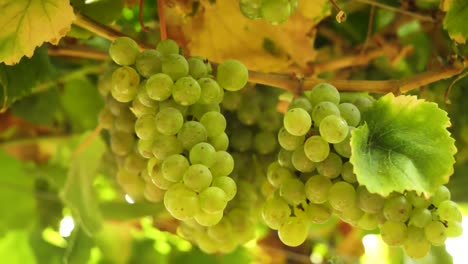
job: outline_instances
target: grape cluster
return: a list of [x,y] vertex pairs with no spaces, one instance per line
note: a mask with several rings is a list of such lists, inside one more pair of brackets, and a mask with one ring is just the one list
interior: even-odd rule
[[248,78],[247,68],[235,60],[226,60],[217,67],[216,78],[212,74],[212,65],[201,57],[192,57],[187,59],[180,54],[180,49],[174,41],[166,40],[159,43],[156,49],[151,49],[140,52],[138,45],[130,38],[123,37],[115,40],[108,49],[112,59],[118,66],[100,80],[100,92],[106,96],[106,106],[100,114],[99,118],[101,126],[110,132],[110,146],[118,161],[117,181],[126,193],[136,200],[144,198],[152,202],[163,202],[168,212],[175,218],[183,222],[179,231],[181,235],[196,242],[206,252],[225,252],[233,250],[243,239],[233,239],[228,234],[235,234],[241,237],[250,223],[241,223],[245,217],[243,211],[233,209],[225,213],[228,204],[237,194],[237,183],[229,176],[234,168],[234,158],[227,152],[229,139],[226,133],[226,119],[220,111],[220,105],[224,97],[224,93],[238,91],[246,85]]
[[250,19],[263,19],[268,22],[272,24],[279,24],[287,20],[298,5],[298,0],[240,0],[239,5],[241,13],[246,17]]
[[461,214],[454,202],[450,201],[450,194],[446,186],[441,186],[429,200],[413,192],[407,192],[403,194],[393,193],[387,198],[370,192],[358,182],[349,159],[351,155],[350,139],[352,130],[361,123],[361,112],[365,112],[374,103],[370,97],[360,97],[351,101],[341,98],[336,88],[329,84],[323,83],[315,87],[304,96],[293,100],[283,118],[283,126],[278,133],[278,141],[281,147],[277,160],[269,165],[267,172],[268,181],[274,189],[263,207],[262,214],[265,223],[271,228],[277,230],[282,242],[290,246],[298,246],[306,240],[310,222],[319,224],[325,222],[333,215],[350,224],[365,230],[373,230],[380,228],[382,239],[390,246],[402,245],[409,256],[416,258],[424,257],[433,245],[442,245],[446,237],[461,235]]

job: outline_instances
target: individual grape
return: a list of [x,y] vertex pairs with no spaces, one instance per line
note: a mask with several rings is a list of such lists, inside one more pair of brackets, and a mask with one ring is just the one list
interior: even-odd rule
[[383,210],[385,218],[391,221],[398,222],[405,222],[409,218],[411,211],[411,205],[403,195],[397,195],[385,201]]
[[217,104],[201,104],[198,102],[190,106],[189,110],[189,114],[191,114],[195,119],[200,120],[203,115],[209,112],[215,112],[220,113],[221,111],[220,106]]
[[113,97],[109,96],[106,98],[106,102],[107,106],[112,114],[115,116],[119,116],[120,115],[122,111],[124,111],[128,108],[128,104],[120,102],[114,99]]
[[318,163],[317,166],[317,170],[319,174],[332,179],[337,177],[340,175],[342,168],[342,161],[340,157],[337,154],[333,153],[329,153],[328,157],[324,160]]
[[131,134],[123,132],[115,131],[111,133],[111,149],[116,155],[121,156],[127,155],[127,154],[131,152],[134,146],[135,142],[134,136]]
[[155,126],[158,131],[162,134],[167,135],[173,135],[177,134],[182,127],[184,123],[184,118],[182,114],[177,108],[167,107],[158,112],[155,118]]
[[358,221],[357,224],[358,227],[364,230],[370,231],[375,230],[378,226],[378,220],[376,214],[364,213]]
[[309,130],[311,126],[311,120],[310,116],[306,111],[301,108],[295,108],[288,110],[284,116],[283,123],[284,126],[288,133],[289,133],[295,136],[302,136],[306,134]]
[[357,177],[355,173],[353,171],[353,165],[348,161],[344,163],[343,164],[341,172],[342,179],[350,183],[354,183],[357,182]]
[[304,146],[301,146],[294,150],[292,154],[291,161],[294,167],[297,170],[301,172],[311,172],[315,170],[316,166],[316,164],[309,160],[304,151]]
[[305,189],[304,183],[298,179],[296,178],[289,178],[285,179],[280,187],[280,196],[286,200],[289,204],[296,205],[301,203],[305,201],[306,200]]
[[397,246],[402,245],[405,241],[407,237],[407,226],[402,222],[398,222],[388,221],[381,225],[380,227],[380,231],[382,239],[387,245],[392,246]]
[[351,207],[355,204],[356,194],[354,187],[349,183],[342,181],[340,181],[333,184],[330,188],[328,194],[328,200],[330,204],[335,210],[342,211],[347,210],[345,209]]
[[234,167],[234,160],[232,156],[228,152],[224,151],[217,151],[215,154],[215,159],[214,164],[210,167],[213,177],[227,176],[233,171]]
[[119,37],[112,42],[109,48],[109,54],[113,61],[119,65],[126,66],[134,64],[137,56],[139,53],[139,47],[137,43],[133,39],[126,37]]
[[182,114],[184,116],[186,116],[188,111],[188,107],[187,106],[183,106],[174,101],[174,99],[173,98],[169,98],[169,99],[162,101],[159,102],[159,111],[160,111],[166,108],[170,107],[178,109]]
[[338,91],[333,85],[326,83],[321,83],[312,88],[313,89],[309,91],[305,94],[309,99],[312,105],[313,106],[314,106],[324,101],[328,101],[338,105],[340,101],[340,95]]
[[349,131],[348,134],[344,140],[338,143],[333,144],[333,147],[336,152],[337,153],[341,156],[346,158],[350,158],[351,154],[352,153],[350,139],[351,141],[351,133],[353,129],[354,131],[354,127],[349,127]]
[[129,172],[137,174],[141,172],[146,166],[147,161],[137,153],[135,152],[131,152],[125,159],[123,163],[123,168]]
[[221,189],[226,193],[226,197],[228,201],[232,200],[235,196],[237,192],[237,186],[235,182],[231,177],[225,176],[221,176],[213,179],[212,185],[213,187],[217,187]]
[[224,98],[224,90],[220,87],[216,81],[210,78],[202,78],[197,80],[200,86],[201,90],[200,99],[199,98],[199,103],[204,104],[218,104],[222,102]]
[[138,153],[143,157],[148,159],[153,157],[152,148],[153,143],[154,139],[153,138],[144,140],[142,139],[138,140],[137,147]]
[[239,7],[242,14],[246,17],[250,19],[256,19],[261,18],[260,10],[263,0],[240,0],[239,3]]
[[143,139],[147,140],[153,138],[155,130],[156,130],[156,124],[155,117],[152,115],[144,115],[142,116],[136,120],[134,127],[135,132],[137,136],[141,139]]
[[275,187],[278,188],[282,185],[285,180],[293,177],[292,173],[286,168],[282,167],[278,162],[273,162],[268,166],[267,171],[267,178],[270,184]]
[[433,205],[437,206],[442,202],[448,200],[450,200],[450,191],[446,186],[442,185],[438,187],[438,188],[432,195],[430,199],[430,201]]
[[205,189],[199,194],[199,198],[200,208],[207,213],[217,213],[221,211],[226,207],[228,200],[226,195],[223,190],[217,187],[209,187]]
[[113,72],[112,77],[112,86],[111,93],[114,98],[118,101],[124,103],[132,101],[135,97],[137,93],[139,84],[140,82],[140,78],[137,72],[132,68],[127,66],[123,66],[118,68]]
[[206,113],[201,117],[200,122],[206,129],[207,131],[208,137],[216,137],[223,133],[225,131],[226,127],[226,120],[224,116],[221,113],[213,111],[211,111]]
[[449,237],[457,237],[461,235],[463,231],[463,228],[460,222],[454,221],[447,221],[446,236]]
[[105,107],[105,108],[101,110],[98,117],[98,121],[99,125],[105,129],[111,129],[113,125],[115,119],[113,115],[108,107]]
[[196,193],[185,186],[179,183],[172,186],[167,190],[164,196],[164,204],[166,208],[173,217],[179,220],[183,221],[195,216],[199,209],[198,197]]
[[158,43],[156,49],[160,54],[165,55],[175,54],[179,54],[179,47],[177,43],[173,40],[169,39],[167,39]]
[[[293,151],[304,143],[305,136],[295,136],[291,134],[283,127],[279,130],[278,135],[278,141],[281,147],[289,151]],[[327,145],[328,147],[328,142]]]
[[232,225],[229,219],[230,218],[223,218],[218,224],[211,226],[207,228],[207,234],[213,239],[218,242],[223,242],[232,240],[234,237]]
[[172,95],[174,100],[178,103],[185,106],[191,105],[195,103],[199,100],[201,94],[201,90],[200,86],[197,81],[193,78],[189,76],[185,77],[182,77],[176,81],[172,91]]
[[[140,99],[136,98],[135,98],[132,103],[132,107],[130,109],[134,116],[138,118],[139,118],[144,115],[155,115],[156,113],[159,109],[159,105],[157,104],[153,107],[149,107],[141,103]],[[146,91],[143,92],[146,94]]]
[[339,143],[343,141],[347,137],[349,130],[348,125],[344,119],[335,115],[331,115],[324,118],[320,124],[319,128],[320,134],[327,142],[332,143]]
[[338,212],[338,216],[345,222],[349,223],[354,226],[358,225],[358,223],[361,218],[365,213],[365,212],[360,209],[356,204],[353,204],[349,207],[345,208],[345,209]]
[[140,82],[140,87],[139,87],[137,95],[134,101],[138,100],[139,102],[145,106],[152,108],[157,108],[158,106],[158,102],[150,98],[146,90],[146,86],[147,80],[143,80],[145,81]]
[[266,225],[272,229],[276,230],[280,228],[286,221],[290,215],[291,211],[287,202],[283,199],[279,197],[275,197],[268,200],[264,203],[262,211],[262,216],[264,221]]
[[229,111],[233,111],[238,109],[241,104],[242,100],[242,96],[241,93],[228,91],[225,91],[225,92],[222,103],[222,107]]
[[174,182],[170,181],[166,178],[165,178],[159,165],[157,165],[150,169],[151,173],[150,176],[152,184],[153,183],[159,188],[163,190],[167,190],[172,186],[174,185]]
[[209,168],[202,164],[194,164],[189,167],[185,172],[183,177],[183,181],[186,186],[192,190],[198,193],[210,186],[213,178]]
[[257,124],[260,129],[263,130],[267,131],[274,132],[276,133],[281,126],[282,128],[282,115],[279,113],[274,109],[266,109],[260,113],[260,116]]
[[202,142],[198,143],[192,147],[189,153],[189,159],[192,165],[193,164],[202,164],[208,167],[210,167],[214,164],[215,160],[216,152],[215,148],[210,144],[205,142]]
[[162,71],[161,53],[157,51],[152,49],[148,49],[138,54],[136,58],[135,64],[136,70],[137,68],[138,73],[144,77],[148,78],[153,75],[158,73]]
[[179,131],[177,135],[177,139],[181,142],[184,149],[189,150],[196,144],[201,142],[205,142],[207,139],[207,132],[205,128],[200,122],[194,121],[189,121],[184,123],[182,127]]
[[162,63],[162,72],[167,75],[171,77],[172,80],[178,80],[179,78],[187,76],[189,73],[189,66],[187,60],[182,56],[178,54],[173,54],[168,55],[163,58]]
[[121,114],[114,119],[114,128],[116,131],[120,131],[128,133],[132,133],[134,131],[135,117],[128,108],[121,112]]
[[340,116],[340,111],[336,104],[333,103],[328,101],[324,101],[319,103],[313,108],[312,114],[312,118],[317,127],[318,126],[324,118],[330,115],[333,115]]
[[208,75],[208,70],[203,59],[202,59],[198,57],[192,57],[188,59],[187,60],[187,61],[189,65],[189,73],[193,78],[198,79],[199,79]]
[[219,65],[217,70],[216,79],[219,85],[225,89],[229,91],[237,91],[243,88],[247,84],[248,78],[248,71],[246,67],[239,61],[230,59],[231,60],[226,60]]
[[177,182],[181,181],[184,175],[184,174],[189,167],[190,165],[187,159],[182,155],[178,154],[175,154],[170,156],[164,160],[161,166],[161,171],[164,177],[168,180],[172,182]]
[[229,139],[230,141],[230,147],[240,152],[244,152],[248,150],[252,147],[253,139],[253,134],[251,130],[243,127],[239,127],[241,128],[237,129],[236,133],[231,134]]
[[462,220],[462,215],[456,203],[452,201],[448,200],[439,203],[437,210],[437,212],[441,220],[461,222]]
[[281,166],[291,169],[294,169],[294,167],[292,163],[292,153],[294,152],[283,150],[285,149],[280,149],[279,153],[278,154],[278,161]]
[[308,179],[305,185],[305,192],[307,199],[313,203],[320,204],[325,203],[328,199],[328,194],[330,189],[332,185],[332,183],[330,179],[321,175],[314,175]]
[[225,151],[228,149],[229,143],[229,139],[226,133],[221,133],[221,134],[215,137],[212,137],[208,140],[211,145],[218,151]]
[[416,227],[423,228],[429,223],[432,221],[432,215],[431,211],[425,208],[414,208],[411,213],[409,219],[409,224],[414,226]]
[[295,247],[301,245],[306,239],[308,234],[309,226],[308,222],[306,220],[299,217],[289,217],[286,221],[278,230],[278,235],[280,239],[284,244],[288,246]]
[[359,109],[360,113],[362,113],[366,111],[371,107],[373,103],[372,100],[366,97],[359,97],[352,103]]
[[330,149],[329,145],[322,137],[318,136],[312,136],[308,138],[304,144],[304,151],[306,155],[311,161],[316,162],[320,162],[325,160],[329,155]]
[[153,184],[151,183],[146,183],[144,189],[143,196],[144,194],[145,199],[151,202],[156,203],[163,201],[164,197],[165,191],[159,188]]
[[[305,110],[310,113],[312,112],[313,108],[308,98],[301,96],[302,97],[295,98],[288,106],[288,110],[290,109],[297,108],[301,108]],[[339,111],[338,114],[339,116]]]
[[341,115],[350,127],[351,126],[355,127],[359,124],[361,117],[359,110],[356,106],[350,103],[343,103],[338,106]]
[[170,155],[182,153],[183,149],[183,147],[181,143],[175,136],[170,136],[162,135],[160,136],[159,136],[154,139],[152,151],[155,157],[161,160],[163,160],[170,156]]
[[292,10],[291,11],[291,6],[288,0],[267,0],[262,3],[260,10],[261,15],[263,19],[274,25],[279,24],[287,20],[291,14]]
[[163,101],[167,99],[171,96],[173,87],[173,81],[169,75],[162,73],[158,73],[153,75],[147,80],[146,85],[146,91],[148,95],[148,97],[154,100],[161,101]]
[[262,131],[262,132],[257,133],[254,138],[254,146],[256,151],[260,154],[264,155],[272,153],[276,148],[277,144],[276,138],[274,134],[271,132],[266,131]]
[[424,227],[424,231],[426,239],[433,245],[436,246],[441,246],[444,244],[447,237],[446,230],[446,226],[445,228],[444,224],[439,221],[432,221]]
[[261,114],[261,111],[259,103],[256,97],[246,97],[248,98],[244,98],[241,104],[237,110],[237,117],[239,121],[243,124],[247,125],[251,125],[256,124]]
[[364,211],[368,213],[377,213],[381,211],[384,207],[385,199],[381,196],[377,194],[373,193],[370,193],[365,186],[359,186],[357,189],[357,202],[360,208]]
[[308,203],[306,210],[306,214],[308,218],[311,222],[316,224],[320,224],[324,223],[329,220],[332,214],[331,209],[323,205],[311,203],[309,205]]
[[207,213],[202,210],[200,210],[194,217],[197,223],[203,226],[207,226],[206,227],[215,225],[220,222],[223,217],[223,213],[222,211],[217,213]]
[[430,204],[430,202],[422,196],[417,194],[415,191],[411,191],[406,194],[407,201],[408,200],[414,207],[419,208],[425,207],[426,209]]
[[424,233],[424,229],[419,228],[411,226],[409,226],[407,230],[407,238],[403,245],[404,250],[407,255],[414,259],[422,258],[428,254],[431,248],[431,244],[426,240]]

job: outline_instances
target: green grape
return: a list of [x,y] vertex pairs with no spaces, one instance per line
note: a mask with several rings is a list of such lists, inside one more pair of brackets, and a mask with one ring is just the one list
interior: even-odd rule
[[361,113],[362,113],[366,111],[373,105],[373,101],[369,98],[365,97],[358,97],[353,103],[358,109],[360,112]]
[[457,237],[461,235],[463,231],[463,228],[460,222],[454,221],[447,221],[447,225],[446,232],[447,237]]
[[228,149],[229,143],[229,139],[226,133],[225,134],[224,132],[219,135],[215,137],[212,137],[208,139],[209,143],[218,151],[225,151]]
[[409,219],[409,224],[414,226],[416,227],[423,228],[429,223],[432,221],[432,215],[431,211],[425,208],[414,208],[411,213]]
[[323,205],[311,203],[307,206],[306,210],[306,214],[309,220],[313,223],[317,224],[321,224],[327,222],[330,218],[332,214],[331,209]]
[[186,186],[192,190],[198,193],[210,186],[213,178],[209,168],[202,164],[194,164],[189,167],[185,172],[183,177],[183,181]]
[[330,143],[339,143],[345,140],[348,134],[349,130],[348,126],[346,122],[343,118],[333,115],[331,115],[324,118],[320,124],[319,128],[320,134],[324,140]]
[[98,117],[98,121],[99,125],[105,129],[111,129],[113,125],[115,117],[114,117],[112,113],[108,107],[104,107],[100,112]]
[[165,191],[159,188],[153,184],[151,183],[146,183],[145,185],[143,194],[145,199],[151,202],[156,203],[163,201],[164,197]]
[[229,111],[233,111],[238,109],[242,101],[242,97],[241,93],[237,92],[225,91],[222,103],[222,107]]
[[154,100],[161,101],[163,101],[167,99],[171,96],[173,87],[173,81],[169,75],[162,73],[158,73],[153,75],[147,80],[146,85],[146,91],[148,95],[148,97]]
[[237,110],[237,117],[239,121],[243,124],[248,125],[252,125],[256,123],[261,114],[261,110],[259,104],[259,103],[256,97],[246,97],[248,98],[244,98],[241,104]]
[[252,147],[253,139],[253,134],[251,130],[243,127],[239,127],[235,133],[231,134],[230,139],[229,137],[230,142],[230,146],[235,150],[239,151],[240,152],[244,152],[248,150]]
[[135,117],[128,108],[121,112],[121,114],[114,119],[114,128],[116,131],[120,131],[128,133],[132,133],[134,129],[135,119]]
[[206,129],[207,131],[208,137],[216,137],[220,135],[225,132],[226,126],[226,120],[224,116],[221,113],[213,111],[209,111],[211,112],[207,112],[201,117],[200,122]]
[[267,178],[270,184],[276,188],[278,188],[283,184],[284,180],[288,179],[293,177],[292,173],[286,168],[282,167],[278,162],[273,162],[268,166],[267,171]]
[[430,201],[433,205],[437,206],[442,202],[448,200],[450,200],[451,194],[450,196],[450,191],[446,186],[442,185],[438,187],[438,188],[433,194],[430,199]]
[[173,182],[177,182],[181,181],[183,177],[185,172],[186,172],[190,165],[187,159],[182,155],[178,154],[174,154],[165,159],[162,163],[161,168],[162,175],[169,181]]
[[439,203],[437,210],[437,212],[441,220],[461,222],[462,220],[462,215],[456,203],[452,201],[448,200]]
[[221,110],[219,105],[217,104],[201,104],[198,102],[190,106],[189,110],[189,114],[193,116],[195,119],[200,120],[204,114],[208,113],[209,112],[215,112],[220,113]]
[[179,47],[177,43],[173,40],[169,39],[167,39],[158,43],[156,49],[160,54],[165,55],[175,54],[179,54]]
[[106,102],[107,106],[112,114],[115,116],[119,116],[123,110],[124,111],[128,108],[128,104],[120,102],[116,100],[111,96],[109,96],[106,98]]
[[296,178],[288,178],[286,179],[285,179],[280,187],[280,196],[286,200],[289,204],[296,205],[301,203],[305,201],[306,200],[305,187],[303,182]]
[[355,189],[352,185],[344,181],[340,181],[333,184],[330,188],[328,192],[328,200],[330,204],[334,209],[339,211],[343,211],[352,206],[354,206],[356,195]]
[[145,80],[140,83],[140,86],[135,100],[139,100],[142,105],[152,108],[158,107],[158,103],[154,100],[149,97],[147,92],[146,90],[146,86],[147,80]]
[[342,179],[350,183],[354,183],[357,182],[357,178],[355,173],[353,171],[353,165],[348,161],[344,163],[343,164],[341,172]]
[[159,188],[163,190],[167,190],[172,186],[174,185],[174,182],[170,181],[164,177],[160,166],[156,165],[151,170],[150,178],[151,178],[152,183],[153,183]]
[[148,78],[153,75],[158,73],[162,71],[161,53],[157,51],[152,49],[148,49],[138,54],[136,58],[135,64],[136,70],[137,68],[138,73],[144,77]]
[[304,151],[304,146],[301,146],[294,150],[292,154],[291,161],[293,165],[298,171],[303,172],[312,172],[315,170],[316,164],[309,160]]
[[357,224],[358,227],[364,230],[370,231],[375,230],[378,226],[378,220],[376,214],[364,213],[358,221]]
[[436,246],[443,246],[447,237],[446,230],[447,229],[442,222],[438,221],[432,221],[424,227],[424,231],[426,239],[433,245]]
[[182,127],[179,131],[177,135],[177,139],[181,142],[184,149],[189,150],[196,144],[202,142],[206,142],[207,138],[207,132],[205,128],[200,122],[194,121],[189,121],[184,123]]
[[218,242],[226,242],[232,240],[234,237],[232,225],[229,219],[230,218],[223,218],[219,223],[213,226],[208,227],[207,230],[207,234],[214,240]]
[[338,91],[333,85],[326,83],[322,83],[317,85],[313,88],[313,89],[307,92],[306,95],[310,101],[312,105],[313,106],[314,106],[324,101],[328,101],[338,105],[340,101],[340,95]]
[[189,153],[189,159],[192,165],[193,164],[202,164],[208,167],[210,167],[214,164],[215,160],[216,152],[215,148],[210,144],[205,142],[202,142],[198,143],[192,147]]
[[156,128],[156,124],[155,117],[152,115],[144,115],[142,116],[136,120],[134,127],[135,132],[137,136],[141,139],[146,139],[146,140],[150,139],[154,137]]
[[330,179],[321,175],[314,175],[308,179],[305,185],[305,192],[307,199],[313,203],[320,204],[325,203],[328,199],[328,194],[330,189],[332,185],[332,183]]
[[277,147],[277,143],[275,135],[271,132],[266,131],[262,131],[258,133],[257,133],[254,138],[254,147],[256,151],[260,154],[265,155],[272,153],[276,148]]
[[266,109],[260,113],[260,116],[257,124],[261,130],[270,131],[270,132],[274,132],[276,133],[281,126],[282,128],[282,115],[279,113],[274,109]]
[[214,162],[212,166],[211,165],[210,170],[214,178],[215,177],[227,176],[233,171],[234,167],[234,160],[232,156],[228,152],[224,151],[217,151],[215,154]]
[[203,226],[207,226],[206,227],[215,225],[220,222],[223,217],[223,213],[222,211],[217,213],[207,213],[202,210],[200,210],[194,217],[197,223]]
[[384,207],[385,199],[381,196],[377,194],[374,193],[370,193],[365,186],[358,186],[357,189],[357,202],[360,208],[364,211],[368,213],[377,213],[381,211]]
[[204,104],[217,104],[221,103],[224,99],[224,90],[220,87],[216,81],[210,78],[202,78],[197,80],[200,86],[201,90],[200,99],[199,98],[199,103]]
[[110,92],[112,87],[112,83],[111,78],[112,80],[112,75],[114,68],[115,67],[109,67],[109,68],[105,70],[103,74],[98,77],[97,87],[100,95],[103,97],[104,97],[108,96]]
[[218,246],[218,242],[215,241],[206,234],[204,233],[200,233],[200,235],[196,237],[196,243],[200,249],[202,251],[207,254],[214,254],[216,251]]
[[317,166],[317,170],[319,174],[332,179],[337,177],[340,175],[342,168],[342,161],[340,157],[337,154],[333,153],[329,153],[328,157],[324,160],[318,163]]
[[183,221],[193,217],[196,215],[199,209],[198,198],[197,194],[182,184],[179,183],[172,186],[167,190],[164,196],[164,204],[166,208],[173,217],[179,220]]
[[407,238],[403,245],[404,250],[407,255],[414,259],[418,259],[423,257],[427,255],[431,249],[431,245],[425,237],[424,233],[424,229],[411,226],[409,226],[407,230]]
[[154,139],[152,151],[154,156],[159,159],[163,160],[170,156],[170,155],[182,153],[183,149],[183,147],[180,141],[174,136],[172,136],[160,135]]
[[306,239],[308,235],[309,225],[306,220],[299,217],[289,217],[286,221],[278,230],[278,235],[281,241],[286,245],[291,247],[295,247],[301,245]]
[[235,196],[237,192],[237,186],[235,182],[231,177],[225,176],[221,176],[213,179],[212,185],[213,187],[217,187],[221,189],[226,193],[226,197],[228,201],[232,200]]
[[349,159],[352,153],[350,139],[351,141],[351,132],[356,128],[352,127],[349,127],[349,131],[348,134],[344,140],[338,143],[333,144],[333,147],[336,152],[337,153],[341,156]]
[[311,120],[310,116],[307,111],[301,108],[295,108],[288,110],[284,116],[283,123],[284,126],[288,133],[289,133],[296,136],[302,136],[306,134],[309,130],[311,126]]
[[112,59],[115,63],[119,65],[126,66],[134,64],[138,54],[139,54],[139,47],[137,43],[133,39],[126,37],[119,37],[112,42],[109,48],[109,54]]
[[189,66],[187,60],[182,56],[178,54],[170,54],[164,57],[163,56],[162,65],[162,73],[166,74],[170,76],[172,80],[176,81],[180,78],[187,76],[189,73]]
[[228,201],[226,193],[221,189],[217,187],[209,187],[205,189],[199,194],[199,202],[201,209],[207,213],[217,213],[221,211],[223,211],[226,206]]
[[341,115],[350,127],[351,126],[355,127],[359,124],[361,117],[359,110],[356,106],[350,103],[343,103],[338,106]]
[[123,156],[129,154],[133,149],[135,143],[135,139],[133,135],[128,133],[116,131],[112,131],[114,132],[111,132],[111,149],[113,153],[119,156]]
[[118,101],[124,103],[132,101],[135,97],[137,93],[140,81],[140,78],[138,74],[133,68],[127,66],[123,66],[118,68],[113,72],[112,77],[112,86],[111,93],[114,98]]
[[138,140],[137,145],[137,149],[139,154],[143,157],[148,159],[153,157],[152,148],[152,147],[154,140],[153,138],[149,139],[145,139],[147,140],[140,139]]
[[223,62],[219,65],[217,70],[216,79],[219,85],[225,89],[229,91],[237,91],[243,88],[247,84],[248,78],[248,71],[246,67],[239,61],[230,59]]
[[182,77],[176,81],[172,91],[172,95],[174,100],[181,105],[186,106],[191,105],[195,103],[199,100],[201,94],[201,90],[200,86],[197,81],[193,78],[189,76],[185,77]]
[[279,149],[281,150],[278,153],[278,161],[281,166],[286,167],[293,170],[294,168],[293,164],[292,163],[292,153],[294,152],[287,151],[283,149]]
[[304,146],[304,151],[306,155],[311,161],[316,162],[321,162],[323,161],[329,156],[330,150],[329,144],[320,136],[311,136],[305,141]]
[[137,153],[136,152],[132,152],[125,158],[123,166],[124,169],[132,173],[138,174],[139,173],[145,168],[146,164],[146,160]]
[[155,118],[155,126],[158,131],[159,132],[164,135],[173,135],[177,134],[182,127],[184,123],[184,118],[182,114],[177,108],[167,107],[158,112]]
[[430,204],[430,202],[424,198],[425,197],[418,195],[415,191],[411,191],[407,193],[406,197],[407,199],[414,207],[419,208],[423,208],[423,207],[427,208]]
[[189,73],[193,78],[198,79],[207,76],[208,72],[206,71],[208,70],[203,59],[196,57],[192,57],[188,59],[187,60],[187,61],[189,65]]
[[[291,134],[283,127],[279,130],[278,135],[278,141],[281,147],[289,151],[293,151],[304,143],[305,136],[295,136]],[[327,145],[328,147],[328,143],[326,143]]]
[[240,0],[239,3],[239,7],[242,14],[246,17],[250,19],[256,19],[261,18],[260,10],[263,0]]
[[263,19],[274,25],[279,24],[287,20],[291,14],[292,10],[291,11],[291,6],[288,0],[265,0],[262,4],[260,10],[261,15]]
[[346,208],[338,213],[339,217],[344,221],[354,226],[358,225],[358,223],[361,218],[365,213],[355,204],[350,205],[352,206]]
[[402,245],[405,241],[407,237],[407,226],[402,222],[398,222],[388,221],[381,225],[380,227],[380,231],[382,239],[387,245],[392,246],[397,246]]
[[284,224],[289,217],[291,213],[288,203],[283,199],[279,197],[275,197],[264,202],[262,210],[262,216],[264,221],[266,225],[272,229],[277,230]]
[[312,114],[312,118],[315,124],[318,126],[324,118],[330,115],[333,115],[340,116],[340,111],[336,104],[333,103],[328,101],[324,101],[317,104],[313,109]]
[[[310,113],[312,112],[313,108],[308,98],[302,96],[302,97],[295,98],[288,106],[288,110],[290,109],[297,108],[301,108]],[[339,115],[339,112],[338,113]]]
[[385,201],[383,210],[385,218],[391,221],[398,222],[405,222],[409,218],[411,211],[411,205],[403,195],[397,195]]
[[158,110],[159,106],[157,103],[156,106],[152,107],[149,107],[141,103],[140,99],[136,98],[132,101],[132,106],[130,109],[132,113],[133,113],[135,117],[139,118],[144,115],[155,115]]
[[184,116],[186,116],[188,111],[188,107],[187,106],[183,106],[174,101],[173,98],[169,98],[168,100],[160,101],[159,104],[159,111],[160,111],[166,108],[170,107],[178,109],[182,114]]

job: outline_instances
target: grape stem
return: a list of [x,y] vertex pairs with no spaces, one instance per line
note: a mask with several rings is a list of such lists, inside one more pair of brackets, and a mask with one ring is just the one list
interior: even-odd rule
[[108,59],[108,54],[99,50],[94,50],[86,46],[66,46],[68,47],[54,46],[50,45],[49,47],[48,45],[48,54],[51,56],[61,56],[75,58],[81,58],[104,61],[104,60]]
[[358,2],[364,3],[369,5],[378,7],[391,11],[413,17],[421,21],[432,22],[436,22],[434,18],[416,13],[405,10],[384,4],[376,1],[368,0],[355,0]]
[[167,38],[167,29],[165,17],[164,12],[164,0],[157,0],[158,8],[158,12],[160,28],[160,36],[161,40],[166,40]]

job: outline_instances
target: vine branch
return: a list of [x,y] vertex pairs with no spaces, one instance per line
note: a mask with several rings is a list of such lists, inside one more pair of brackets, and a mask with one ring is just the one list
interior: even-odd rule
[[435,22],[435,19],[429,16],[427,16],[412,12],[398,8],[381,3],[375,1],[369,0],[356,0],[356,1],[385,9],[398,13],[413,17],[421,21],[431,22]]
[[161,40],[166,40],[167,38],[167,29],[164,11],[164,0],[157,0],[158,13],[160,28],[160,34]]

